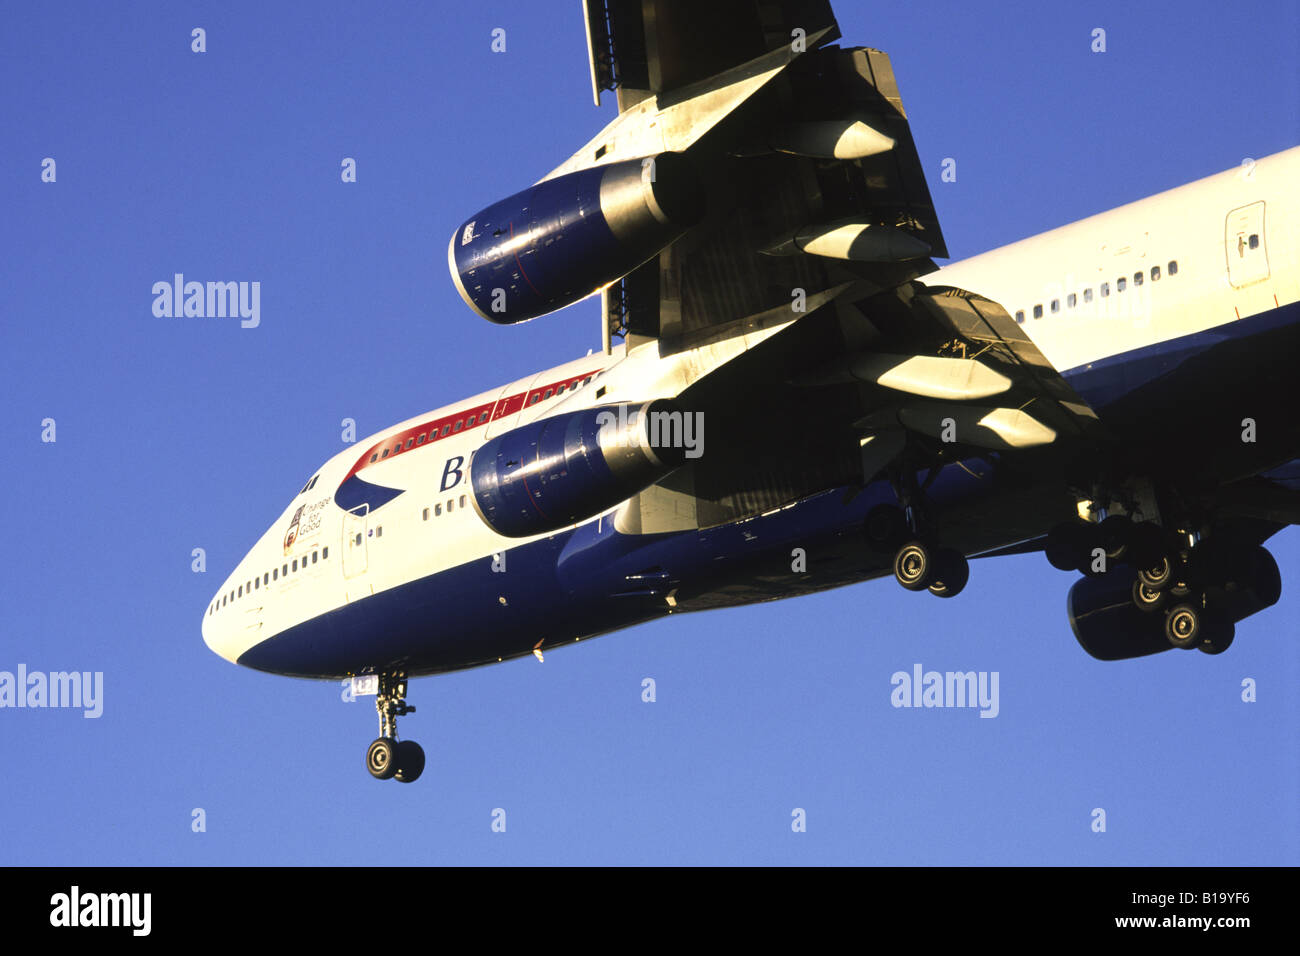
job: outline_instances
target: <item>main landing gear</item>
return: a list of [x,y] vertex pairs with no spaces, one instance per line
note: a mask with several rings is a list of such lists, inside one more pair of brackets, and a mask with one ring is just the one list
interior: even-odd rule
[[1277,566],[1267,549],[1257,546],[1243,546],[1187,530],[1171,531],[1151,521],[1135,522],[1122,515],[1112,515],[1099,522],[1077,521],[1058,525],[1049,533],[1045,550],[1048,560],[1058,569],[1079,571],[1091,578],[1125,567],[1132,576],[1131,601],[1138,610],[1151,615],[1163,615],[1161,630],[1172,647],[1200,650],[1208,654],[1222,654],[1234,641],[1236,620],[1253,611],[1244,608],[1243,590],[1265,596],[1264,607],[1276,599]]
[[405,783],[414,782],[422,774],[425,764],[425,755],[419,744],[408,740],[397,741],[397,717],[416,712],[416,707],[405,704],[406,680],[404,675],[379,675],[379,687],[376,703],[380,725],[380,736],[370,744],[366,754],[366,766],[371,775],[382,780],[393,778]]
[[963,590],[969,579],[969,566],[965,557],[955,549],[939,546],[937,536],[915,507],[903,508],[889,504],[881,504],[871,509],[864,522],[864,531],[869,543],[881,551],[894,552],[893,569],[896,580],[906,589],[912,591],[927,591],[939,597],[952,598]]

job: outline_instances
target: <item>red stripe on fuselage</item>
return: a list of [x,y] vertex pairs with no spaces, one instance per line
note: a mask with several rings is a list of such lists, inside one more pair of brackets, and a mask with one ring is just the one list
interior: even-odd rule
[[[543,397],[549,389],[553,398],[558,398],[601,370],[596,369],[558,381],[542,385],[500,399],[494,402],[462,409],[442,417],[413,426],[372,445],[363,452],[340,485],[367,467],[391,459],[397,455],[427,447],[435,442],[487,424],[543,401]],[[466,422],[472,415],[474,423],[454,430],[457,422]]]

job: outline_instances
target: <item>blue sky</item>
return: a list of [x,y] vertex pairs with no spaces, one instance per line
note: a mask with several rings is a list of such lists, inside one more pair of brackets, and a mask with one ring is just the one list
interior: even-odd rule
[[[1107,666],[1084,655],[1071,636],[1063,607],[1070,579],[1034,556],[974,563],[969,589],[955,602],[908,594],[887,580],[789,602],[675,618],[525,661],[414,681],[402,732],[424,744],[430,765],[417,785],[377,784],[363,771],[363,750],[376,731],[371,702],[343,703],[338,686],[265,676],[220,661],[201,643],[200,618],[218,583],[340,441],[341,419],[356,419],[359,435],[584,353],[599,342],[593,301],[516,328],[498,328],[469,313],[446,275],[446,237],[466,217],[555,167],[613,115],[591,105],[579,3],[337,4],[139,4],[28,6],[9,11],[0,43],[5,149],[0,151],[0,365],[7,508],[0,669],[103,671],[105,711],[98,720],[67,710],[0,710],[2,864],[374,863],[446,863],[1293,864],[1300,862],[1297,596],[1245,623],[1225,656],[1175,653]],[[967,256],[1297,144],[1300,140],[1299,15],[1290,4],[1087,4],[1076,11],[987,3],[872,4],[837,3],[844,41],[889,51],[952,256]],[[261,324],[154,317],[150,287],[174,274],[262,282]],[[919,662],[928,669],[998,671],[1001,713],[990,721],[969,710],[894,710],[889,676]],[[1271,541],[1289,589],[1300,579],[1300,534],[1290,528]],[[358,183],[340,183],[341,158],[357,159]],[[207,53],[190,52],[193,27],[206,28]],[[1093,28],[1107,30],[1107,52],[1089,52]],[[57,160],[57,182],[40,182],[42,158]],[[1239,700],[1245,677],[1258,680],[1258,702]],[[938,180],[945,157],[957,159],[957,182]],[[208,573],[190,571],[194,547],[206,549]],[[1094,807],[1107,810],[1107,833],[1090,831]],[[657,702],[641,702],[642,678],[656,679]],[[792,809],[807,811],[807,833],[791,832]],[[493,809],[506,809],[506,833],[490,831]],[[490,52],[495,27],[506,29],[506,53]],[[40,441],[44,418],[56,420],[57,442]],[[205,810],[206,832],[191,831],[193,809]]]

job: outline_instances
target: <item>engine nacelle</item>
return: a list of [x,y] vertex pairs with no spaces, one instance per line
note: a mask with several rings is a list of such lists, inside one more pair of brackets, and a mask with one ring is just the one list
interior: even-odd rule
[[520,322],[552,312],[579,300],[626,275],[658,253],[703,216],[703,191],[689,161],[678,153],[666,152],[649,159],[622,161],[575,172],[539,183],[483,210],[462,225],[451,238],[448,249],[449,270],[464,301],[481,316],[501,325]]
[[468,471],[476,510],[490,527],[506,537],[525,537],[557,530],[594,516],[641,491],[680,465],[685,457],[680,428],[666,427],[669,422],[681,423],[681,413],[662,399],[638,407],[608,406],[566,413],[521,426],[489,440],[473,454]]
[[1100,660],[1119,660],[1139,657],[1174,649],[1162,631],[1163,616],[1158,613],[1144,613],[1134,605],[1131,591],[1135,574],[1112,573],[1094,578],[1083,577],[1071,587],[1067,599],[1067,608],[1071,627],[1078,642],[1089,655]]

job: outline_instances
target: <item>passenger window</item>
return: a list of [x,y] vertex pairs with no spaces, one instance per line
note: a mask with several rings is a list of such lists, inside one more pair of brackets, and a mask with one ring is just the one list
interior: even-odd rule
[[1050,311],[1054,314],[1059,312],[1060,303],[1058,299],[1053,299],[1050,304]]
[[1161,268],[1158,266],[1153,266],[1150,271],[1152,281],[1159,281],[1161,277]]
[[440,502],[434,506],[434,510],[435,516],[441,516],[442,512],[442,506]]
[[270,579],[270,573],[266,572],[263,576],[263,585],[269,584]]
[[559,385],[556,391],[557,396],[563,393],[567,386],[563,383]]
[[589,385],[592,380],[592,376],[587,376],[582,382],[583,385]]
[[466,495],[460,495],[459,503],[462,508],[466,507],[467,502]]
[[405,449],[410,449],[415,443],[415,438],[408,438],[405,445]]
[[328,559],[328,546],[321,548],[321,555],[322,559]]
[[390,455],[389,449],[385,448],[382,451],[381,458],[386,458]]
[[258,577],[253,579],[253,589],[256,590],[260,588],[261,579]]
[[382,536],[382,526],[378,526],[376,529],[375,535],[377,538]]
[[243,593],[243,586],[239,586],[237,590],[237,592],[236,596],[238,597],[242,597]]
[[533,393],[529,398],[527,404],[530,406],[536,403],[540,398],[539,394]]
[[1253,250],[1259,247],[1259,238],[1258,234],[1253,234],[1249,236],[1248,243],[1248,247]]
[[1022,324],[1025,320],[1025,314],[1023,310],[1020,310],[1015,313],[1015,322]]
[[452,499],[447,502],[447,510],[450,514],[454,509],[454,499]]
[[1070,293],[1067,298],[1067,306],[1070,308],[1075,308],[1077,304],[1077,295],[1074,293]]
[[1084,302],[1087,303],[1091,302],[1093,298],[1093,291],[1091,287],[1089,287],[1084,290],[1083,297]]
[[311,563],[313,564],[317,563],[318,557],[318,552],[313,551],[311,555]]
[[357,533],[355,537],[355,545],[360,546],[362,543],[363,537],[361,533]]
[[444,425],[440,433],[440,437],[446,436],[449,432],[450,428],[450,425]]
[[429,517],[429,508],[425,507],[423,511],[422,519],[427,521]]
[[1178,272],[1178,264],[1176,260],[1170,260],[1167,265],[1167,271],[1170,276],[1176,275]]
[[1144,273],[1141,271],[1137,271],[1133,277],[1133,281],[1135,286],[1139,286],[1143,284],[1144,280]]
[[278,580],[279,573],[278,569],[273,569],[272,574],[272,580]]
[[370,456],[369,461],[370,463],[374,463],[378,458],[378,454],[376,452]]
[[473,427],[475,423],[476,419],[476,415],[471,415],[467,420],[466,427]]
[[400,440],[393,449],[394,453],[400,452],[402,450],[402,446]]
[[223,595],[221,601],[221,606],[225,607],[226,601],[226,596]]
[[294,559],[292,563],[292,571],[295,572],[298,570],[298,560]]
[[1043,306],[1040,304],[1036,304],[1033,308],[1033,319],[1040,319],[1043,314]]
[[420,445],[424,444],[427,439],[426,433],[422,433],[417,436],[416,445]]
[[463,427],[463,422],[460,420],[458,420],[453,427],[453,432],[459,432]]
[[553,396],[554,390],[549,387],[545,392],[543,396],[542,395],[543,400],[548,399]]
[[282,576],[287,576],[289,573],[289,566],[286,562],[282,567],[281,572]]
[[1109,283],[1102,283],[1100,287],[1100,293],[1102,297],[1109,297]]
[[1116,286],[1117,293],[1121,293],[1126,290],[1126,280],[1123,276],[1117,279]]

